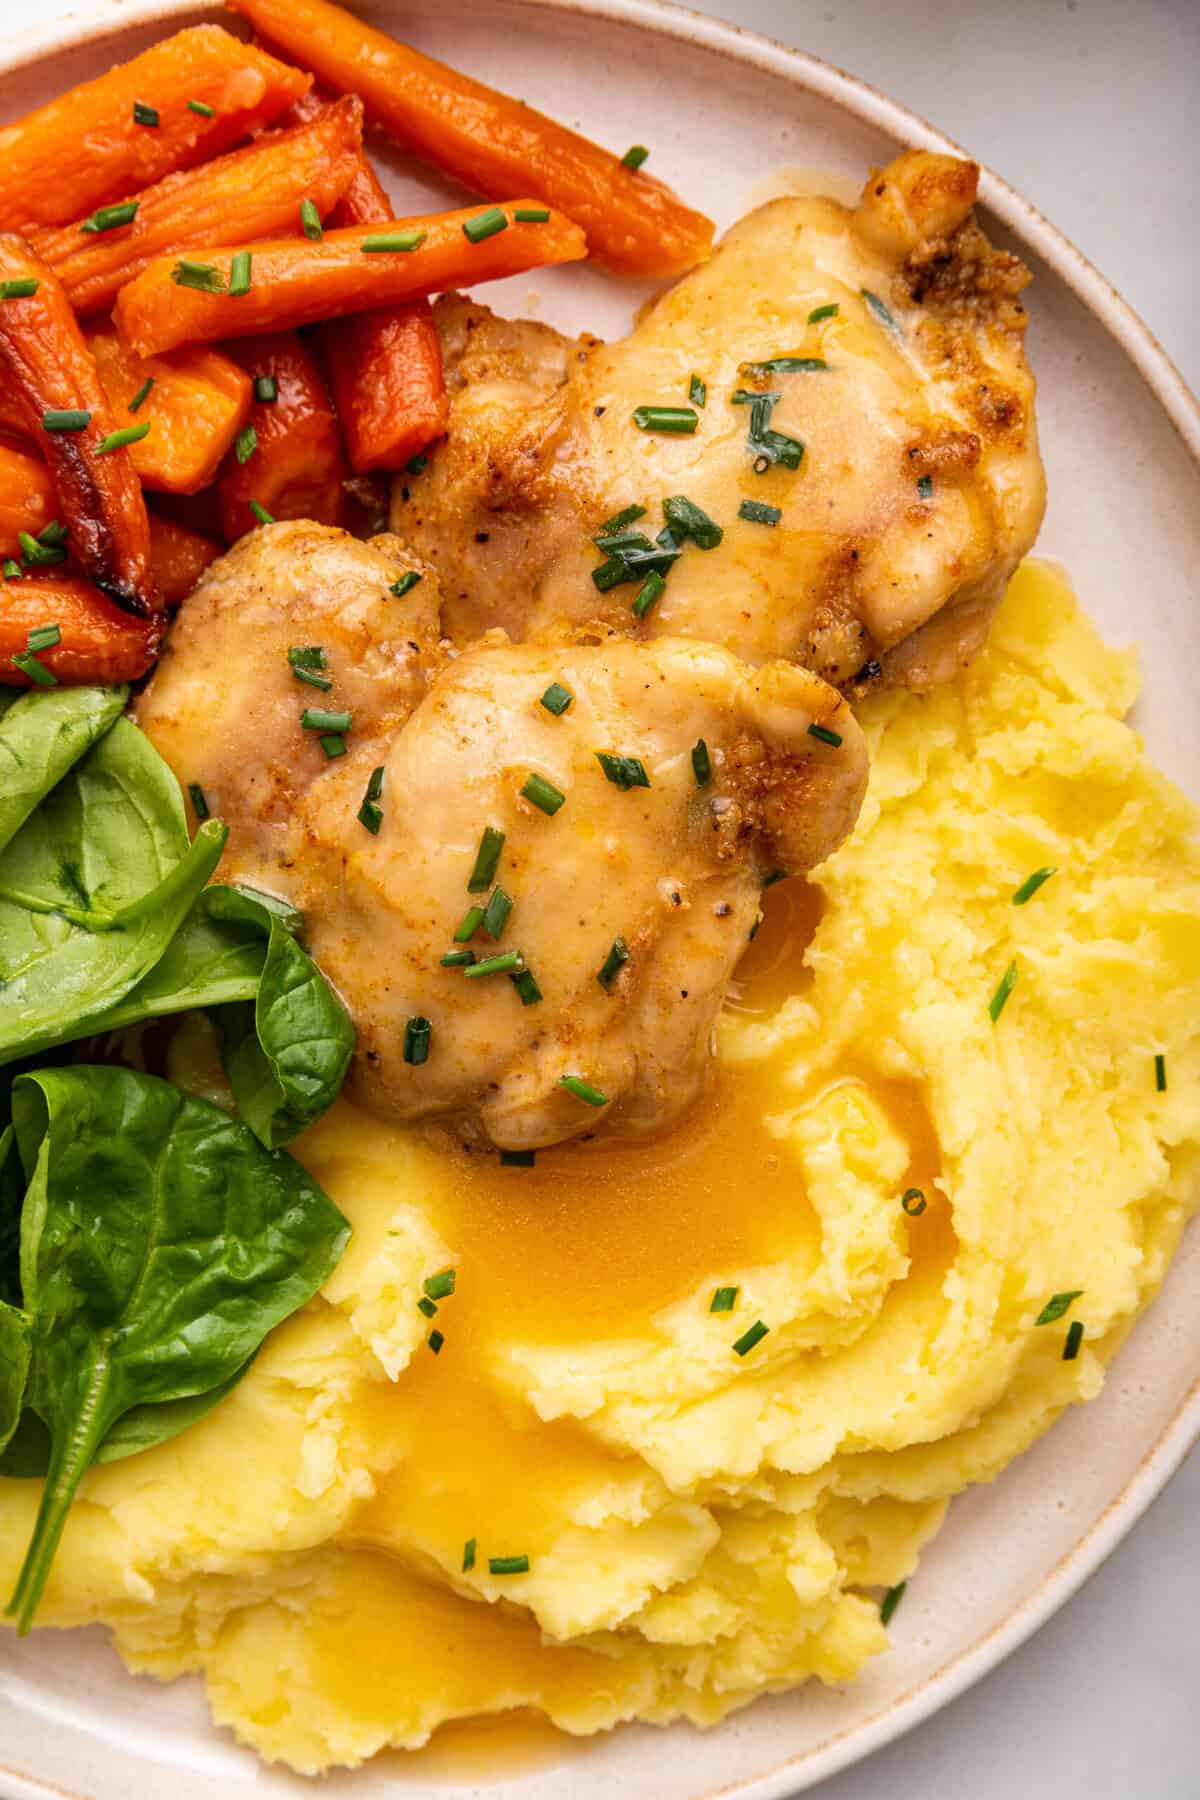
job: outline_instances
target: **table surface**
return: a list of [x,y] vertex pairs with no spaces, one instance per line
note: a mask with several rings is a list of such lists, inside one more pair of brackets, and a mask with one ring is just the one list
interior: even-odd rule
[[[920,112],[1012,183],[1071,238],[1138,310],[1195,390],[1200,387],[1200,231],[1194,207],[1194,153],[1200,141],[1200,0],[926,0],[691,0],[696,7],[831,61]],[[821,1800],[913,1800],[928,1794],[968,1796],[970,1800],[1023,1800],[1033,1792],[1062,1800],[1184,1800],[1198,1793],[1194,1674],[1200,1631],[1200,1456],[1196,1453],[1110,1561],[1036,1637],[966,1695],[909,1736],[817,1789]],[[98,0],[1,0],[4,30],[94,6]]]

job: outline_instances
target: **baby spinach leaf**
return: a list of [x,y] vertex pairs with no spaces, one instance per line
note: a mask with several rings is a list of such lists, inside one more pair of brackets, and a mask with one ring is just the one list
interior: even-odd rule
[[127,695],[125,688],[61,687],[53,690],[29,691],[0,708],[0,851],[6,846],[40,802],[88,749],[110,729],[122,712]]
[[313,1296],[342,1253],[350,1228],[315,1182],[287,1153],[265,1151],[246,1127],[159,1079],[116,1067],[79,1066],[21,1075],[13,1086],[13,1124],[28,1185],[22,1217],[20,1266],[24,1304],[33,1321],[28,1403],[49,1428],[51,1451],[46,1484],[30,1546],[9,1608],[22,1632],[30,1628],[80,1479],[119,1421],[137,1409],[193,1399],[232,1381],[274,1326]]
[[7,1446],[20,1420],[30,1361],[31,1321],[24,1312],[0,1301],[0,1453]]

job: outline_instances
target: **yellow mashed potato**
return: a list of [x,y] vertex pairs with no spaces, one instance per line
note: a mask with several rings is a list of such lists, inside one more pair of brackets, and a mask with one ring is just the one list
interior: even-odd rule
[[[1192,811],[1121,723],[1138,685],[1132,655],[1103,648],[1060,579],[1035,565],[1016,577],[985,657],[951,686],[927,697],[881,696],[864,709],[874,768],[860,829],[809,885],[774,889],[721,1028],[717,1085],[689,1126],[652,1147],[560,1149],[516,1169],[336,1106],[298,1150],[354,1224],[353,1243],[320,1299],[276,1333],[235,1395],[181,1440],[87,1476],[45,1597],[41,1625],[107,1622],[129,1667],[166,1677],[202,1669],[216,1718],[258,1751],[307,1772],[422,1743],[446,1720],[525,1706],[580,1734],[633,1718],[711,1722],[770,1688],[850,1677],[885,1644],[878,1593],[909,1575],[953,1492],[995,1475],[1071,1402],[1097,1393],[1107,1360],[1162,1276],[1195,1195],[1200,1134],[1200,871]],[[37,1484],[0,1482],[0,1586],[12,1586],[33,1519]],[[457,1285],[430,1322],[416,1306],[425,1278],[453,1266]],[[1049,1295],[1082,1289],[1066,1319],[1034,1325]],[[1024,907],[1011,894],[1041,865],[1059,870]],[[996,1024],[988,1003],[1011,961],[1018,981]],[[742,1357],[731,1346],[758,1319],[770,1330]],[[491,1558],[528,1557],[528,1573],[491,1573]],[[716,1286],[737,1287],[733,1311],[709,1310]],[[1062,1358],[1071,1319],[1085,1327],[1078,1357]],[[923,1190],[925,1211],[901,1210],[909,1186]]]

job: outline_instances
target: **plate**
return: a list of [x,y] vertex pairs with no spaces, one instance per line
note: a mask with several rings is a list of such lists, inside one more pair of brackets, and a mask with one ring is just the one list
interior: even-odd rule
[[[1200,1228],[1192,1227],[1161,1294],[1112,1366],[1101,1398],[1069,1412],[995,1483],[957,1498],[895,1620],[892,1649],[846,1689],[809,1688],[761,1701],[709,1733],[629,1727],[563,1755],[545,1748],[453,1766],[397,1756],[322,1781],[324,1800],[506,1795],[515,1800],[718,1800],[782,1800],[845,1767],[946,1704],[1010,1652],[1074,1592],[1148,1506],[1200,1432]],[[1200,566],[1200,410],[1151,334],[1084,258],[999,178],[986,172],[980,187],[989,229],[1034,268],[1029,353],[1040,382],[1039,416],[1051,498],[1039,548],[1065,563],[1086,606],[1110,641],[1138,643],[1146,681],[1137,721],[1157,762],[1195,794],[1200,768],[1200,647],[1195,630],[1195,569]],[[840,71],[729,26],[647,0],[397,0],[358,8],[374,22],[618,148],[652,134],[655,171],[726,224],[780,183],[780,170],[824,170],[857,183],[904,144],[958,150],[924,121]],[[260,1763],[211,1727],[198,1680],[162,1687],[127,1676],[100,1631],[16,1641],[0,1632],[0,1780],[13,1800],[158,1800],[168,1783],[173,1800],[299,1800],[313,1785]],[[0,60],[0,116],[11,117],[206,12],[181,0],[102,0],[9,43]],[[614,335],[624,330],[644,291],[586,269],[549,271],[492,286],[486,297],[497,309]],[[453,189],[405,170],[380,150],[400,212],[462,203]]]

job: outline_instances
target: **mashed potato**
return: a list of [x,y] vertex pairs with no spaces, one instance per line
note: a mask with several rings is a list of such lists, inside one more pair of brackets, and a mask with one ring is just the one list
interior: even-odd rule
[[[339,1105],[298,1148],[356,1227],[350,1250],[320,1300],[277,1332],[236,1394],[183,1439],[87,1477],[45,1598],[43,1625],[106,1621],[130,1667],[164,1676],[202,1669],[217,1719],[262,1753],[308,1772],[424,1741],[446,1719],[529,1706],[580,1734],[632,1717],[710,1723],[767,1689],[849,1677],[885,1645],[878,1591],[906,1577],[956,1489],[994,1476],[1071,1402],[1097,1393],[1107,1360],[1162,1276],[1195,1194],[1200,1133],[1200,869],[1191,808],[1149,765],[1122,719],[1137,689],[1133,657],[1102,647],[1058,577],[1032,566],[1016,578],[985,656],[954,684],[929,696],[883,695],[864,709],[874,769],[860,830],[809,886],[774,889],[721,1028],[717,1085],[691,1124],[658,1145],[545,1151],[533,1169],[506,1167],[435,1136],[392,1130]],[[13,1582],[37,1502],[34,1484],[0,1483],[0,1586]],[[417,1307],[425,1279],[452,1266],[457,1282],[431,1321]],[[1034,1325],[1051,1294],[1082,1289],[1065,1319]],[[1023,907],[1011,894],[1042,865],[1058,870]],[[995,1024],[988,1004],[1010,962],[1017,984]],[[1062,1358],[1071,1321],[1085,1328],[1078,1357]],[[732,1311],[710,1310],[716,1287],[737,1288]],[[740,1355],[733,1346],[760,1319],[770,1329]],[[925,1210],[902,1210],[907,1188],[921,1189]]]

